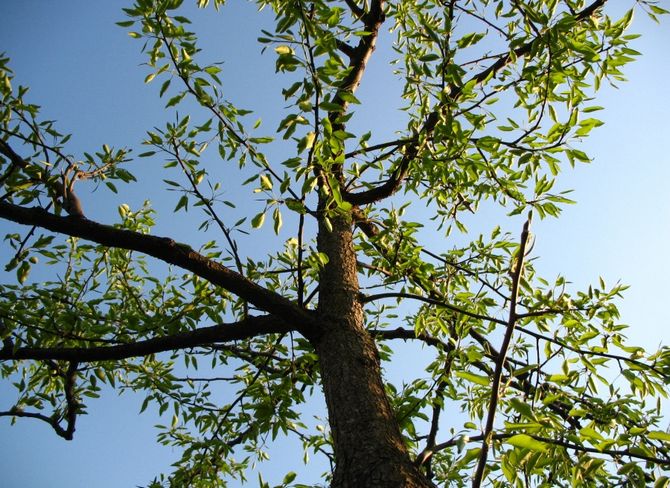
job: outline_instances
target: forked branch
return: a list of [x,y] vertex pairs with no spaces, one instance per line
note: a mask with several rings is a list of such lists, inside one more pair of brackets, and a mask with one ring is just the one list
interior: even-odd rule
[[187,245],[178,243],[170,238],[154,236],[101,224],[84,218],[61,217],[36,207],[28,208],[6,202],[0,202],[0,217],[24,225],[35,225],[54,232],[84,239],[112,248],[126,249],[141,252],[189,271],[215,285],[225,289],[254,305],[260,309],[289,321],[295,322],[297,331],[308,331],[308,325],[313,322],[309,314],[288,299],[253,282],[238,273],[215,261],[197,252]]
[[[445,110],[445,103],[440,103],[426,118],[419,132],[423,137],[413,137],[417,140],[412,145],[406,146],[406,151],[394,170],[386,181],[378,186],[357,193],[343,192],[344,199],[353,205],[365,205],[382,200],[392,195],[399,190],[401,185],[408,175],[411,163],[417,158],[421,149],[422,140],[428,139],[440,120],[440,114]],[[460,86],[451,85],[449,89],[451,104],[461,96],[463,86],[479,85],[489,80],[506,67],[516,60],[525,56],[532,52],[534,47],[543,41],[544,35],[540,34],[520,46],[500,55],[491,65],[474,75]],[[607,0],[597,0],[573,15],[576,22],[582,22],[590,17],[594,12],[605,4]]]
[[[76,396],[75,386],[78,364],[76,361],[71,361],[65,373],[57,371],[63,378],[64,383],[65,401],[64,413],[60,416],[57,411],[51,416],[47,416],[39,413],[31,412],[26,412],[18,407],[14,407],[7,411],[0,412],[0,416],[31,418],[43,421],[52,427],[57,435],[67,440],[72,440],[74,434],[77,415],[80,407],[80,404]],[[65,428],[61,426],[62,417],[64,417],[66,424]]]

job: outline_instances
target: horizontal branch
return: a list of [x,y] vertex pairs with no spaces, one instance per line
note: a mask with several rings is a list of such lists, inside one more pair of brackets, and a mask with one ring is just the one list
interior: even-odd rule
[[432,346],[439,347],[447,351],[454,350],[454,346],[430,335],[423,333],[418,334],[413,330],[399,327],[391,330],[375,330],[370,332],[373,337],[383,340],[401,339],[404,340],[418,340]]
[[349,159],[356,156],[361,154],[365,154],[390,147],[398,148],[403,146],[409,144],[416,142],[416,138],[408,138],[406,139],[399,139],[395,140],[368,146],[358,148],[345,154],[345,158]]
[[[670,466],[670,459],[656,457],[638,453],[637,451],[631,452],[630,449],[615,450],[609,449],[599,449],[569,442],[560,439],[556,439],[525,433],[530,437],[537,441],[547,444],[553,445],[576,451],[605,455],[613,457],[620,457],[622,456],[654,463],[663,466]],[[448,441],[436,445],[430,454],[458,445],[461,441],[461,437],[456,437]],[[492,440],[504,440],[512,437],[518,433],[500,433],[492,436]],[[485,439],[483,434],[476,436],[468,437],[468,442],[480,442]]]
[[507,325],[507,322],[503,320],[472,312],[448,303],[419,295],[401,292],[388,292],[369,296],[363,295],[360,299],[362,303],[367,303],[381,299],[392,298],[406,298],[424,302],[433,305],[439,306],[458,313],[469,317],[502,325]]
[[6,202],[0,202],[0,217],[24,225],[34,225],[58,233],[81,238],[112,248],[118,248],[138,251],[192,272],[213,284],[227,290],[262,310],[280,317],[288,321],[295,321],[297,330],[304,331],[306,326],[312,321],[310,315],[291,301],[249,280],[240,274],[215,261],[204,256],[186,245],[178,243],[170,238],[154,236],[101,224],[85,218],[64,217],[58,216],[38,207],[28,208]]
[[0,350],[0,360],[65,360],[81,362],[87,362],[117,360],[146,356],[151,354],[213,344],[219,342],[240,340],[266,334],[288,332],[295,329],[286,322],[273,316],[251,316],[238,322],[232,323],[219,324],[173,335],[113,346],[85,347],[80,348],[74,347],[61,348],[55,347],[44,348],[20,347],[6,347]]
[[59,423],[57,417],[49,417],[40,413],[26,412],[17,408],[13,408],[8,411],[0,411],[0,417],[10,417],[33,418],[44,422],[53,428],[57,435],[67,440],[72,440],[73,436],[73,432],[70,432],[62,427]]
[[659,375],[667,381],[670,380],[670,378],[667,374],[651,365],[638,360],[623,356],[610,353],[600,352],[574,347],[559,339],[549,337],[520,326],[517,326],[517,330],[523,333],[531,336],[537,339],[552,343],[580,355],[601,357],[619,361],[623,361],[653,372]]

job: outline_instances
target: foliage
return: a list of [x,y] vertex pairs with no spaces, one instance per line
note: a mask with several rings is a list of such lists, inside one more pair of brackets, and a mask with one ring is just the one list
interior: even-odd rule
[[[133,151],[105,146],[91,153],[69,155],[68,139],[53,122],[42,120],[25,87],[13,87],[9,60],[1,59],[0,217],[19,224],[5,238],[12,251],[6,269],[15,271],[17,282],[0,285],[1,375],[16,386],[15,404],[1,415],[49,422],[58,435],[71,440],[77,416],[107,387],[145,393],[142,410],[154,405],[166,422],[159,428],[158,441],[182,449],[173,473],[157,477],[149,486],[224,486],[232,479],[244,479],[254,462],[265,459],[266,444],[284,436],[297,436],[304,444],[306,462],[311,455],[325,457],[335,471],[339,457],[332,438],[345,435],[305,420],[306,406],[319,397],[326,367],[316,345],[328,331],[317,322],[341,311],[328,308],[324,290],[344,286],[346,277],[333,278],[336,256],[325,242],[339,238],[344,227],[355,229],[352,245],[361,287],[352,291],[365,309],[366,333],[376,341],[382,364],[404,360],[401,341],[419,341],[430,359],[414,379],[400,383],[389,377],[384,385],[407,451],[428,481],[448,486],[669,486],[670,435],[661,428],[660,402],[670,376],[670,349],[651,353],[627,344],[616,304],[625,286],[600,283],[576,292],[562,276],[551,283],[534,273],[531,218],[557,217],[570,198],[552,189],[562,166],[590,161],[577,144],[600,124],[593,96],[602,83],[622,82],[622,67],[639,54],[629,47],[633,9],[614,19],[605,1],[560,0],[453,0],[345,2],[257,0],[258,7],[275,13],[275,29],[262,31],[258,41],[278,73],[274,81],[286,107],[274,135],[268,135],[256,116],[224,96],[225,66],[206,62],[180,0],[137,0],[118,24],[142,42],[148,69],[146,83],[155,84],[171,121],[148,132],[139,157],[164,160],[163,184],[174,198],[174,214],[189,213],[181,236],[152,237],[155,215],[149,203],[137,210],[120,204],[115,225],[98,224],[79,182],[95,183],[115,194],[135,180]],[[356,88],[368,80],[366,68],[377,44],[392,42],[394,52],[393,75],[401,80],[406,125],[393,136],[386,130],[357,131],[354,118],[374,111],[356,98]],[[468,232],[467,224],[487,208],[501,208],[511,217],[502,228],[525,222],[520,239],[496,225],[485,236]],[[249,238],[268,246],[260,259],[245,255],[239,242]],[[637,1],[637,8],[654,17],[667,13],[653,1]],[[53,271],[39,284],[28,277],[38,261]],[[223,192],[243,185],[248,191],[231,202]],[[203,243],[196,249],[176,241],[191,241],[197,230]],[[297,486],[294,473],[287,473],[282,486]],[[86,218],[72,210],[78,202]],[[215,10],[230,8],[215,0]]]

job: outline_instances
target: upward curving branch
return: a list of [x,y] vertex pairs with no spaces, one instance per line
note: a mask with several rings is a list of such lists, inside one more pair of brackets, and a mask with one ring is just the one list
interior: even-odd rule
[[366,31],[371,33],[361,37],[359,43],[352,51],[350,55],[349,72],[342,82],[337,94],[333,102],[338,104],[344,109],[348,103],[340,97],[340,92],[354,93],[360,83],[369,59],[375,49],[378,36],[379,30],[385,19],[384,8],[385,0],[373,0],[369,10],[361,17]]
[[[411,145],[406,146],[406,150],[399,163],[389,178],[384,183],[371,189],[355,193],[344,191],[343,196],[345,200],[353,205],[365,205],[382,200],[392,195],[399,190],[402,183],[407,177],[411,163],[418,155],[422,146],[421,138],[415,138],[415,142]],[[489,67],[474,75],[461,86],[449,86],[450,100],[457,100],[462,91],[462,87],[469,84],[479,85],[492,78],[504,68],[512,63],[517,59],[531,53],[534,47],[542,41],[544,35],[540,34],[520,46],[500,55]],[[440,114],[445,108],[444,103],[440,103],[427,117],[419,132],[428,138],[436,127],[440,119]],[[573,15],[576,22],[582,22],[591,17],[597,9],[606,4],[607,0],[597,0]]]
[[138,251],[192,272],[196,275],[231,292],[262,310],[275,315],[295,324],[295,328],[305,335],[309,334],[313,320],[310,314],[288,299],[253,282],[236,272],[219,263],[200,254],[187,245],[178,243],[170,238],[154,236],[101,224],[84,218],[60,217],[38,207],[28,208],[6,202],[0,202],[0,217],[24,225],[34,225],[58,233],[81,238],[109,247]]

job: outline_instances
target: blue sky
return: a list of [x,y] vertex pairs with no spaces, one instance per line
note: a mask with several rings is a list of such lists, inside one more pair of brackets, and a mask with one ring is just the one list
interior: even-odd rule
[[[595,159],[593,164],[566,171],[557,185],[561,189],[573,189],[578,204],[567,208],[559,220],[547,220],[535,224],[537,267],[547,278],[562,273],[581,288],[603,276],[609,284],[619,280],[631,285],[621,306],[623,322],[631,324],[630,340],[652,350],[661,344],[670,345],[670,329],[667,317],[667,280],[670,275],[670,262],[666,257],[670,244],[670,156],[667,147],[670,140],[670,50],[670,30],[667,25],[655,25],[638,11],[632,30],[644,35],[632,45],[644,55],[625,71],[630,81],[615,88],[603,88],[597,103],[607,108],[599,116],[606,122],[580,147]],[[31,86],[29,100],[43,106],[42,117],[57,120],[60,129],[73,133],[72,152],[95,149],[104,144],[137,147],[147,130],[165,120],[156,85],[143,85],[147,73],[139,44],[113,23],[123,19],[120,2],[26,0],[0,3],[0,16],[4,21],[0,36],[0,51],[7,51],[18,83]],[[89,406],[89,415],[79,418],[75,439],[69,443],[57,437],[45,424],[23,419],[10,428],[8,418],[0,418],[0,466],[3,486],[10,488],[135,486],[144,483],[168,467],[178,454],[155,445],[154,417],[138,414],[142,396],[117,398],[114,394]],[[224,75],[226,95],[243,106],[269,107],[277,106],[273,56],[260,57],[260,48],[254,45],[260,27],[248,6],[235,3],[230,18],[215,15],[211,9],[196,16],[208,34],[201,45],[212,61],[225,59]],[[359,98],[364,102],[387,108],[359,123],[380,126],[394,116],[394,85],[364,81]],[[122,190],[123,197],[93,203],[92,212],[104,222],[116,218],[116,205],[127,202],[136,207],[149,195],[147,186],[135,185]],[[298,445],[288,445],[277,464],[302,458]],[[175,225],[168,214],[159,215],[157,233],[169,234]],[[11,405],[11,390],[0,384],[0,410]],[[149,174],[160,167],[160,162],[143,161],[140,173]],[[276,126],[277,117],[269,109],[263,115],[268,130]],[[169,209],[175,203],[167,198],[162,205]],[[256,476],[250,474],[252,487]]]

